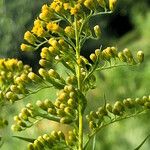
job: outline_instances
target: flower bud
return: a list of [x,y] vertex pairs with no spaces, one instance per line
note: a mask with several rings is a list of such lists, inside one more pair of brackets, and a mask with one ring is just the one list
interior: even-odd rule
[[26,123],[20,120],[20,121],[17,122],[18,125],[22,127],[27,127]]
[[69,98],[67,93],[63,92],[58,96],[58,98],[60,101],[64,101],[68,99]]
[[53,136],[55,140],[59,140],[59,136],[57,132],[56,131],[52,131],[51,134],[51,136]]
[[54,77],[52,78],[60,79],[60,77],[58,73],[53,69],[50,69],[48,72],[49,76]]
[[44,140],[49,144],[47,145],[51,147],[53,143],[53,142],[50,137],[49,135],[45,134],[42,136]]
[[45,69],[41,68],[39,70],[39,74],[44,78],[49,76],[48,73]]
[[72,108],[68,107],[67,106],[64,110],[65,113],[71,115],[71,116],[74,115],[74,112]]
[[102,7],[105,8],[106,6],[105,0],[97,0],[98,4]]
[[94,63],[97,59],[97,58],[95,54],[93,53],[91,55],[90,53],[90,58]]
[[72,119],[68,117],[63,117],[60,119],[60,123],[66,124],[70,124],[72,121]]
[[31,144],[28,144],[28,150],[35,150],[34,144],[33,143],[29,143]]
[[130,98],[126,98],[128,99],[123,100],[124,105],[128,108],[133,108],[135,105],[135,101]]
[[142,51],[138,51],[137,54],[137,59],[139,63],[142,63],[144,60],[144,53]]
[[98,117],[99,116],[95,113],[97,112],[91,111],[90,114],[90,116],[97,119]]
[[27,103],[26,106],[26,108],[31,109],[33,108],[33,105],[31,103]]
[[35,49],[33,46],[25,44],[21,44],[21,50],[24,51],[34,51]]
[[131,51],[129,49],[125,48],[123,51],[124,55],[128,58],[133,58]]
[[57,109],[56,111],[58,115],[58,116],[63,117],[66,115],[66,114],[63,109]]
[[107,111],[105,107],[100,107],[98,110],[101,115],[106,116],[108,115]]
[[56,109],[54,108],[48,108],[47,111],[49,114],[56,115]]
[[117,57],[118,54],[117,51],[116,47],[111,47],[111,52],[112,50],[113,57]]
[[64,109],[66,106],[66,104],[62,103],[61,103],[59,107],[60,109]]
[[40,141],[36,140],[34,142],[35,147],[40,150],[41,148],[42,150],[44,146]]
[[127,62],[127,60],[123,52],[119,52],[118,55],[118,59],[119,57],[120,61],[125,62]]
[[23,120],[28,121],[28,116],[24,113],[19,113],[19,118],[21,118]]
[[36,38],[30,31],[27,31],[24,35],[24,39],[31,44],[35,45],[33,44],[35,44],[37,39]]
[[94,31],[97,38],[100,38],[101,34],[101,30],[99,25],[97,25],[94,27]]
[[54,104],[58,109],[60,106],[61,102],[57,99],[54,103]]
[[31,71],[28,75],[28,78],[36,82],[41,81],[41,78],[39,76],[32,72]]
[[47,99],[45,100],[44,101],[44,106],[48,108],[50,108],[48,107],[54,108],[54,104],[49,100]]
[[42,101],[38,100],[36,103],[36,105],[42,109],[47,111],[47,108]]
[[14,122],[15,120],[17,122],[21,120],[19,116],[14,116],[13,120],[14,118]]
[[90,121],[89,124],[89,128],[91,129],[95,129],[96,128],[96,124],[92,121]]
[[71,38],[75,38],[75,32],[72,26],[67,26],[64,30],[68,37],[69,36]]
[[143,105],[147,108],[150,109],[150,102],[147,102]]
[[69,106],[73,107],[77,106],[76,105],[75,101],[71,98],[69,98],[69,100],[67,102]]
[[110,112],[112,112],[112,105],[108,103],[106,105],[106,109]]
[[92,0],[85,0],[84,2],[84,6],[88,8],[89,9],[93,9],[94,7],[94,1]]
[[65,140],[65,136],[63,132],[62,131],[58,131],[58,135],[61,140]]
[[117,0],[109,0],[109,8],[112,12],[113,11],[116,5]]
[[12,125],[11,128],[12,131],[22,131],[22,130],[21,126],[17,125]]
[[120,112],[124,110],[124,106],[123,106],[122,102],[118,101],[116,101],[114,105],[114,108],[118,110]]
[[96,49],[95,51],[95,55],[98,57],[101,57],[101,50],[100,49]]

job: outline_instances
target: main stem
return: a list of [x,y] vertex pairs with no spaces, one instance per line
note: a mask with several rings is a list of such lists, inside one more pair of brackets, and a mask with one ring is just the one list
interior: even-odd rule
[[[78,89],[82,92],[81,77],[81,73],[80,58],[80,51],[79,36],[80,36],[79,33],[77,25],[77,20],[75,17],[75,28],[76,44],[76,57],[77,61],[76,72],[78,84]],[[78,106],[79,120],[78,124],[79,132],[79,137],[78,150],[83,150],[83,119],[82,104],[81,99],[78,99]]]

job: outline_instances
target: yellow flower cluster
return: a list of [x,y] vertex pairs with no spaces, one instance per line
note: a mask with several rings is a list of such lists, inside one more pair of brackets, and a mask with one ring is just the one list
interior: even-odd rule
[[[24,75],[28,74],[31,70],[31,68],[27,65],[23,65],[22,61],[18,61],[17,59],[0,59],[0,92],[0,101],[10,101],[12,102],[18,99],[17,95],[13,92],[17,92],[16,88],[17,89],[20,89],[21,92],[22,87],[20,82],[18,82],[18,85],[15,85],[16,83],[18,81],[18,77],[21,76],[23,78]],[[9,91],[13,89],[15,89],[14,91]],[[15,86],[15,88],[13,87]]]
[[51,31],[53,33],[58,33],[63,32],[63,30],[57,23],[49,22],[46,27],[47,27],[48,31]]
[[34,26],[32,30],[33,33],[39,37],[45,37],[47,34],[46,30],[44,29],[46,25],[44,21],[42,21],[39,19],[38,19],[34,21]]
[[[106,4],[105,0],[78,0],[74,1],[64,0],[53,0],[53,2],[49,5],[43,5],[41,12],[38,18],[34,21],[34,25],[31,31],[32,32],[28,31],[24,34],[24,39],[28,42],[21,45],[21,50],[24,51],[33,51],[38,49],[47,43],[51,45],[49,41],[49,39],[53,37],[58,39],[58,40],[63,38],[63,39],[66,43],[70,44],[70,47],[72,47],[74,42],[73,41],[75,38],[75,28],[81,29],[81,35],[92,36],[92,32],[88,24],[84,25],[83,26],[84,21],[86,18],[86,12],[88,16],[89,13],[98,13],[100,9],[98,8],[103,8],[106,12],[106,7],[109,7],[109,10],[113,10],[117,0],[109,0],[109,5],[106,5]],[[101,32],[100,28],[98,25],[94,27],[94,30],[96,38],[100,38]],[[54,48],[54,46],[53,46],[49,48],[52,51],[57,49],[58,51],[58,48]],[[41,54],[43,59],[44,54],[45,52]],[[76,17],[76,22],[75,20]]]
[[40,13],[39,18],[47,22],[54,18],[54,14],[52,9],[47,5],[43,5],[42,8],[42,12]]

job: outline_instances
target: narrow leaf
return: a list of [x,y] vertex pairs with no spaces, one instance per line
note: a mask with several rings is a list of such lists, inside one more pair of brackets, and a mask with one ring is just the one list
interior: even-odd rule
[[95,150],[96,144],[96,134],[93,139],[92,150]]
[[13,136],[13,137],[24,141],[33,143],[35,140],[35,139],[28,138],[17,136]]
[[150,133],[141,143],[139,146],[134,149],[135,150],[139,150],[143,145],[150,136]]

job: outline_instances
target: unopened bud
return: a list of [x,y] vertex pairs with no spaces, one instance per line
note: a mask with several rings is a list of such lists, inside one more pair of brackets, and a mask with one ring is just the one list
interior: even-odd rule
[[113,11],[116,5],[117,0],[109,0],[109,8],[112,12]]
[[137,59],[139,63],[142,63],[144,60],[144,53],[142,51],[138,51],[137,54]]
[[93,53],[90,55],[90,59],[94,62],[98,59],[97,58],[95,54]]
[[99,25],[97,25],[94,27],[94,31],[97,38],[100,38],[101,34],[101,30]]

